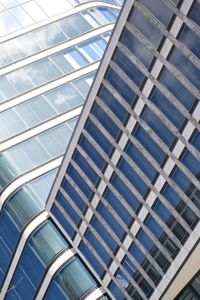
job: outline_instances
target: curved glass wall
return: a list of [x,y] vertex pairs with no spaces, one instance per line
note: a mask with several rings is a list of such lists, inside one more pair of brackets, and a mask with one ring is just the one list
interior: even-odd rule
[[96,287],[96,283],[92,277],[77,257],[68,262],[64,267],[55,277],[50,285],[48,290],[44,298],[44,299],[49,300],[57,299],[76,300],[83,299],[86,294],[90,291]]
[[95,72],[90,74],[82,77],[67,84],[60,86],[41,95],[24,102],[8,110],[4,111],[0,113],[0,142],[18,134],[43,122],[53,118],[61,114],[71,110],[83,104],[86,96],[92,83]]
[[92,31],[92,30],[114,22],[115,22],[118,12],[117,10],[104,7],[93,7],[95,8],[88,9],[64,18],[55,22],[41,27],[25,34],[19,36],[8,41],[1,43],[0,50],[0,67],[3,67],[18,61],[22,59],[32,55],[48,49],[55,46],[86,33]]
[[31,138],[1,153],[0,158],[0,164],[1,168],[0,173],[0,191],[11,181],[16,177],[49,161],[59,156],[63,155],[69,142],[72,133],[75,125],[77,121],[77,118],[73,118],[66,122],[42,133],[36,137]]
[[105,50],[107,43],[107,36],[101,35],[78,45],[75,47],[70,48],[44,58],[17,70],[7,74],[0,77],[0,88],[1,102],[5,102],[7,100],[34,89],[35,88],[45,84],[86,66],[92,63],[96,62],[100,60]]
[[[86,34],[100,28],[105,31],[103,26],[114,23],[119,11],[102,6],[84,10],[10,39],[0,44],[0,67],[5,68],[9,65],[11,70],[16,69],[10,73],[5,69],[1,71],[7,74],[0,76],[0,102],[5,102],[16,97],[100,60],[110,36],[110,31],[89,40]],[[53,119],[57,116],[83,105],[94,77],[94,72],[66,84],[55,88],[33,98],[25,100],[23,103],[15,105],[15,101],[9,103],[14,106],[0,113],[0,142],[5,141],[42,123]],[[46,200],[57,170],[42,176],[20,188],[7,199],[2,208],[0,215],[0,287],[2,287],[22,234],[28,225],[45,207]],[[34,299],[48,268],[57,256],[68,248],[68,244],[50,219],[31,234],[25,246],[6,294],[5,299]],[[0,154],[0,192],[14,179],[64,154],[78,117],[76,117],[65,122],[9,148]],[[49,1],[45,0],[0,0],[0,19],[1,35],[9,34],[62,12],[73,6],[66,0]],[[49,298],[60,293],[64,299],[79,299],[98,286],[79,259],[75,258],[66,264],[55,277],[48,292]],[[34,62],[18,69],[16,65],[11,65],[31,56],[41,53],[49,49],[54,54],[38,59],[39,55],[34,57]],[[58,52],[52,48],[84,34],[84,42]]]
[[25,185],[16,192],[8,199],[1,212],[0,217],[0,271],[0,286],[1,286],[13,255],[19,239],[21,232],[28,222],[42,210],[44,209],[46,201],[54,179],[57,173],[57,169],[50,172]]
[[15,286],[15,289],[9,288],[5,299],[33,299],[35,295],[47,268],[49,265],[56,257],[59,254],[69,246],[55,226],[51,221],[46,221],[29,239],[26,245],[19,262],[14,275],[11,282],[10,287]]

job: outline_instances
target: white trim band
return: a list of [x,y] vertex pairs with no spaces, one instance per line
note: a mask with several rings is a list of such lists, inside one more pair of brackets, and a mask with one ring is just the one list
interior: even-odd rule
[[3,205],[10,195],[17,189],[24,184],[46,173],[60,166],[63,156],[61,156],[33,170],[17,178],[5,188],[0,196],[0,212],[1,210]]
[[96,289],[90,294],[85,298],[83,299],[86,300],[95,300],[102,296],[104,293],[102,289],[103,288],[98,288]]
[[14,255],[9,269],[0,294],[0,299],[3,300],[6,295],[13,276],[19,261],[22,253],[26,244],[27,240],[35,229],[36,228],[40,225],[48,218],[48,214],[47,212],[43,212],[38,216],[27,226],[22,235],[20,240],[16,251]]
[[65,12],[49,18],[44,20],[44,21],[39,22],[27,27],[22,29],[6,35],[0,38],[0,43],[4,43],[3,42],[11,39],[24,34],[28,32],[32,31],[41,27],[49,24],[59,20],[77,13],[87,9],[98,7],[105,7],[117,9],[119,10],[121,7],[118,5],[116,5],[104,2],[98,1],[97,2],[93,1],[91,2],[83,3],[78,6],[68,10]]
[[52,279],[60,267],[69,261],[75,254],[75,250],[73,249],[68,249],[58,257],[51,266],[47,272],[45,278],[44,278],[38,293],[36,297],[35,296],[35,300],[42,300],[50,284]]
[[50,120],[34,127],[27,130],[13,137],[12,137],[4,142],[0,143],[0,152],[4,151],[9,148],[26,140],[42,133],[64,122],[80,115],[82,108],[82,106],[78,106],[80,107],[71,110],[59,116],[57,116]]
[[80,77],[88,74],[89,73],[96,71],[101,63],[97,62],[90,65],[75,71],[58,79],[44,85],[40,87],[34,89],[20,96],[16,97],[1,104],[0,105],[0,112],[1,112],[15,106],[28,100],[32,98],[40,95],[50,90],[58,87],[64,84],[72,81],[79,78]]

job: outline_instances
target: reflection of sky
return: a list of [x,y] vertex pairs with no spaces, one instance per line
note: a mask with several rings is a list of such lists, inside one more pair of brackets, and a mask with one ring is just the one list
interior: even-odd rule
[[70,0],[37,0],[33,1],[21,0],[15,1],[17,0],[0,0],[0,36],[2,36],[18,30],[22,27],[28,26],[52,16],[64,12],[72,7]]

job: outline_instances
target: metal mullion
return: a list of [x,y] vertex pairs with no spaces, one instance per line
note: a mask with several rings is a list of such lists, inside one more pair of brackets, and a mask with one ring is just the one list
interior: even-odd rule
[[[171,1],[167,0],[161,0],[174,14],[178,17],[193,31],[200,37],[200,29],[197,24],[190,20],[190,18],[189,18],[181,11],[181,7],[179,10]],[[193,2],[191,6],[193,5],[194,1]]]
[[153,76],[143,64],[125,45],[120,42],[118,42],[118,47],[122,52],[125,55],[134,63],[137,67],[163,94],[167,99],[172,104],[178,109],[181,114],[185,116],[185,118],[189,119],[198,130],[200,130],[200,125],[197,121],[190,113],[185,107],[169,90],[159,81]]
[[135,84],[124,72],[116,63],[112,62],[110,64],[112,68],[120,77],[124,79],[124,81],[128,83],[128,85],[144,102],[148,107],[160,120],[175,136],[176,137],[186,146],[195,157],[198,160],[200,160],[200,154],[198,150],[191,144],[187,141],[179,131],[165,115],[152,103],[139,89]]
[[[135,212],[123,198],[117,191],[109,181],[102,173],[101,175],[101,180],[103,180],[110,189],[112,192],[118,199],[123,206],[131,213],[135,220],[139,223],[141,227],[142,227],[146,226],[139,220],[137,215]],[[145,249],[143,245],[141,244],[127,227],[127,224],[124,223],[124,220],[122,223],[120,220],[121,224],[120,224],[129,236],[132,238],[135,243],[141,250],[145,256],[147,256],[152,265],[154,265],[155,263],[155,262],[149,254]],[[99,168],[95,166],[95,165],[87,155],[81,147],[80,149],[84,157],[88,162],[93,169],[96,170]],[[156,266],[154,266],[161,275],[163,276],[164,273],[157,263]],[[112,162],[109,158],[107,158],[107,161],[111,166],[115,171],[116,168]],[[114,216],[116,216],[116,212],[112,209],[113,213],[109,210],[113,215]],[[108,206],[112,208],[105,198],[104,199],[108,204]],[[95,144],[96,147],[98,147],[98,144]]]
[[126,23],[126,26],[129,30],[147,49],[151,51],[156,58],[169,70],[170,70],[173,74],[198,100],[199,98],[199,92],[197,88],[177,69],[174,65],[166,60],[156,49],[152,43],[148,40],[132,25],[128,23]]
[[[116,189],[102,173],[101,175],[101,180],[103,180],[112,192],[126,208],[134,217],[138,222],[143,228],[144,225],[140,220],[138,221],[138,217],[134,210],[133,210],[125,200],[119,193]],[[116,212],[109,203],[102,195],[98,193],[98,196],[104,201],[102,202],[106,202],[106,207],[109,207],[109,210],[113,216],[114,216],[126,232],[128,234],[133,238],[131,239],[135,239],[135,236],[131,233],[129,229],[127,229],[127,224],[122,220],[120,216],[119,216],[116,218]],[[93,169],[98,171],[98,169],[95,165],[87,155],[84,151],[85,150],[80,149],[84,157],[88,162]],[[117,172],[116,168],[110,160],[110,164],[116,172]]]
[[[105,132],[103,128],[102,128],[101,124],[99,124],[97,120],[94,119],[96,118],[91,118],[91,119],[93,122],[104,135]],[[151,238],[158,247],[158,243],[160,243],[151,232],[152,231],[149,231],[149,235],[151,235]],[[157,248],[162,249],[166,250],[164,252],[167,250],[163,247],[163,246],[161,243],[159,247]],[[120,194],[120,198],[122,198],[121,196]],[[161,252],[164,250],[160,250]],[[167,259],[170,260],[170,258]],[[133,186],[132,189],[133,191]],[[166,252],[165,255],[166,257]],[[148,228],[147,229],[148,231]]]
[[[86,202],[89,207],[100,222],[106,229],[115,241],[117,245],[121,247],[123,249],[127,256],[131,256],[130,255],[127,251],[124,246],[121,242],[117,236],[104,219],[98,212],[97,210],[90,205],[88,205],[88,201],[86,197],[83,197],[81,196],[82,199],[86,198],[84,202]],[[140,289],[135,281],[134,279],[134,282],[130,275],[124,268],[121,264],[118,267],[123,270],[124,274],[128,277],[131,283],[136,289],[140,294],[140,296],[142,292],[143,299],[147,300],[146,296],[145,295]],[[74,180],[70,178],[71,180],[69,181],[73,182],[73,185],[75,189],[76,189],[76,184],[72,181]],[[68,175],[66,178],[67,180],[69,179],[69,175],[67,173],[66,175]],[[76,225],[76,232],[79,232]],[[78,166],[73,163],[73,166],[76,167]],[[80,167],[78,171],[80,172]],[[77,191],[79,194],[80,196],[80,193],[76,190]],[[81,237],[84,239],[84,236]],[[131,259],[132,261],[132,256]],[[137,289],[139,288],[139,290]],[[115,282],[116,284],[116,281]]]
[[[118,94],[108,82],[104,81],[104,85],[110,90],[112,94],[115,94],[115,97],[124,107],[126,109],[130,112],[131,115],[145,131],[154,141],[155,143],[159,145],[168,157],[172,159],[177,166],[182,170],[184,174],[187,173],[188,169],[179,161],[173,153],[173,149],[171,152],[169,149],[164,143],[144,120],[142,120],[126,102],[122,97],[122,96]],[[199,213],[199,209],[194,204],[191,200],[180,188],[168,175],[168,182],[187,205],[190,203],[190,207],[195,214],[198,215]],[[130,133],[128,138],[132,139],[132,135]],[[191,179],[194,179],[193,175]]]
[[[149,276],[139,264],[136,260],[127,250],[117,236],[107,222],[105,223],[107,223],[106,230],[108,225],[109,227],[112,232],[111,236],[113,237],[113,233],[116,235],[117,239],[115,237],[115,240],[117,240],[117,244],[121,247],[123,246],[124,249],[123,249],[127,256],[136,267],[145,279],[145,280],[151,284],[152,288],[156,288],[154,284],[154,283]],[[103,203],[108,210],[119,223],[127,234],[130,231],[126,228],[127,226],[116,213],[112,207],[108,202],[99,192],[95,191],[95,192],[98,196],[100,199],[101,203]],[[82,177],[86,175],[85,174],[75,162],[73,162],[73,165]],[[95,190],[95,186],[91,183],[91,185],[90,187],[94,190]],[[120,246],[119,244],[120,241]],[[137,282],[136,283],[137,285]]]
[[[148,178],[143,172],[135,163],[119,146],[120,145],[116,145],[117,150],[118,150],[123,157],[131,166],[136,172],[138,175],[145,183],[156,195],[156,196],[160,198],[165,205],[170,211],[175,218],[178,218],[183,227],[187,228],[188,233],[191,233],[191,230],[187,223],[186,224],[185,219],[183,223],[182,220],[183,220],[179,213],[175,210],[171,211],[171,208],[169,202],[161,195],[160,191],[158,191]],[[128,137],[129,139],[129,134],[126,133],[128,132],[127,130],[120,122],[115,116],[109,108],[107,106],[106,110],[107,109],[111,118],[119,128],[120,124],[121,125],[121,129]],[[102,108],[103,110],[103,105],[104,105],[103,101],[98,98],[97,104],[98,102]],[[180,248],[180,243],[179,246]]]
[[[81,238],[91,251],[95,257],[103,267],[118,287],[118,288],[122,289],[122,292],[126,295],[127,299],[131,300],[130,296],[128,294],[124,288],[120,285],[107,266],[99,255],[90,243],[84,236],[85,235],[81,235],[77,227],[66,212],[62,206],[55,200],[55,202],[54,202],[56,206],[66,219],[74,229],[78,235],[79,234],[81,237]],[[147,299],[146,297],[145,300]]]
[[[147,8],[142,5],[138,2],[134,2],[135,7],[147,18],[149,22],[153,25],[167,38],[186,56],[199,70],[200,68],[200,62],[198,58],[187,48],[187,46],[176,39],[176,37],[172,34],[171,34],[170,30],[168,31],[162,23],[154,16],[149,12]],[[183,24],[182,24],[180,28],[181,31],[181,28]]]
[[[165,179],[171,186],[177,185],[172,180],[160,166],[158,163],[144,147],[132,134],[128,134],[128,136],[131,141],[147,159]],[[173,160],[175,165],[177,165],[186,176],[186,177],[190,178],[190,180],[197,188],[199,187],[199,183],[198,179],[194,176],[188,168],[173,155],[170,155],[174,153],[172,151],[169,155],[172,159]],[[113,94],[114,92],[112,89],[114,88],[111,86],[106,82],[104,82],[104,84],[109,91]],[[129,111],[131,110],[131,107],[128,107],[128,104],[124,102],[123,104],[122,101],[119,101],[125,108],[126,109]],[[117,100],[118,101],[118,99],[119,98],[115,97]]]

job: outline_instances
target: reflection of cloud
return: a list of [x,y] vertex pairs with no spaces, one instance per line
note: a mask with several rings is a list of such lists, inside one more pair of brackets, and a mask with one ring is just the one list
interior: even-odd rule
[[20,37],[11,40],[3,44],[8,52],[15,60],[19,60],[21,58],[25,56],[25,57],[32,54],[37,52],[41,49],[46,49],[53,45],[54,44],[56,44],[56,40],[60,43],[60,39],[56,38],[56,37],[59,33],[57,28],[53,25],[48,26],[26,34]]
[[2,66],[8,63],[11,63],[12,61],[8,54],[7,53],[3,48],[0,48],[0,65]]
[[42,49],[45,49],[51,46],[53,45],[51,44],[57,44],[55,43],[56,37],[59,33],[57,27],[53,25],[50,25],[45,28],[42,29],[42,28],[36,31],[31,33],[33,40],[37,41],[37,42]]
[[27,74],[26,74],[24,69],[22,69],[24,68],[20,69],[16,71],[10,73],[6,76],[9,81],[14,85],[16,85],[16,83],[21,81],[24,82],[28,80]]
[[8,12],[9,11],[5,11],[5,12],[0,13],[0,36],[2,36],[6,34],[10,33],[17,30],[21,28],[17,22],[15,20]]
[[61,105],[70,100],[73,100],[75,97],[75,95],[68,95],[60,93],[57,93],[55,100],[55,102],[57,105]]
[[124,277],[119,274],[118,273],[116,277],[122,287],[126,289],[127,287],[128,289],[129,283]]

